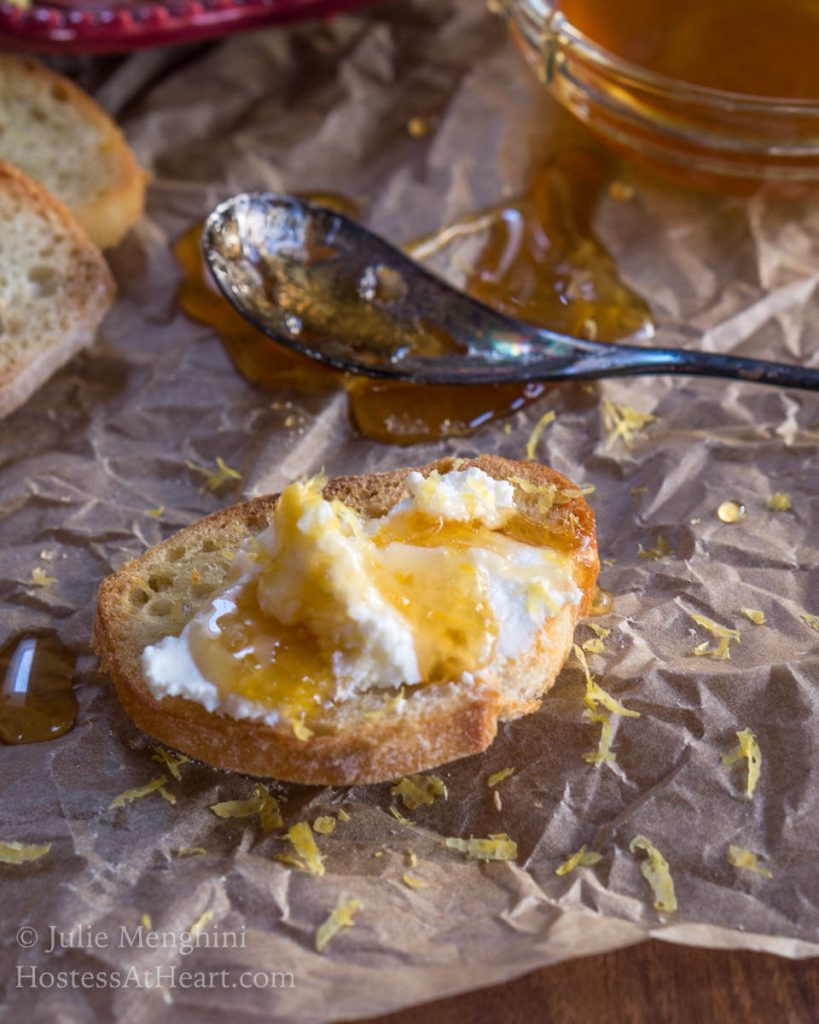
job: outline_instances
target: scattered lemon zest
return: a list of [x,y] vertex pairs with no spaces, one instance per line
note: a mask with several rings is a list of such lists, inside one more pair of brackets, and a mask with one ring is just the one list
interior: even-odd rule
[[408,775],[399,780],[390,790],[391,794],[400,796],[405,808],[413,810],[422,805],[432,805],[437,797],[442,796],[446,800],[448,795],[446,786],[442,779],[434,775]]
[[605,639],[611,634],[611,629],[606,627],[601,626],[594,623],[589,622],[585,624],[595,633],[598,638]]
[[395,806],[391,805],[388,809],[388,811],[400,824],[410,825],[412,824],[411,820],[404,816]]
[[553,410],[549,410],[542,415],[534,426],[525,445],[525,456],[526,460],[534,460],[537,445],[544,431],[556,418],[556,414]]
[[49,588],[57,582],[57,578],[49,575],[46,572],[42,567],[36,566],[31,571],[30,579],[26,581],[26,586]]
[[39,554],[39,559],[47,561],[51,561],[55,559],[57,552],[53,550],[42,549]]
[[327,945],[342,929],[352,927],[355,915],[361,910],[363,905],[359,899],[346,900],[346,893],[342,893],[339,897],[336,905],[325,922],[317,929],[315,937],[315,948],[319,953],[323,952]]
[[262,784],[257,784],[254,790],[254,796],[244,800],[225,801],[210,805],[209,809],[218,817],[225,819],[234,818],[245,818],[258,814],[260,829],[266,834],[284,825],[278,802]]
[[769,869],[758,863],[757,856],[749,850],[735,845],[729,845],[727,856],[727,860],[728,864],[739,869],[750,871],[770,879],[774,877]]
[[338,821],[343,822],[349,822],[351,819],[350,815],[342,808],[338,808],[337,817]]
[[572,500],[592,494],[596,489],[596,485],[588,482],[577,487],[571,488],[564,488],[557,491],[555,499],[555,504],[564,504]]
[[242,474],[227,465],[221,457],[217,456],[215,460],[216,470],[211,470],[204,466],[201,466],[190,460],[186,460],[186,465],[191,471],[204,477],[203,491],[215,492],[230,481],[238,481],[242,479]]
[[331,816],[318,816],[313,823],[313,829],[316,833],[323,834],[329,834],[334,831],[336,824],[336,819]]
[[416,890],[426,888],[428,883],[408,873],[404,873],[402,876],[403,883],[409,888]]
[[785,492],[776,492],[767,499],[767,506],[775,511],[790,511],[792,508],[791,496]]
[[660,852],[649,839],[642,835],[636,835],[629,844],[629,851],[634,855],[638,850],[645,852],[648,857],[641,862],[641,873],[651,887],[654,893],[654,909],[662,913],[674,913],[677,909],[677,903],[674,886],[668,863]]
[[745,790],[746,798],[752,798],[761,773],[762,755],[754,733],[748,727],[737,732],[738,746],[728,753],[720,756],[721,763],[731,765],[743,759],[747,761],[747,776]]
[[296,720],[294,719],[291,723],[293,732],[297,739],[303,742],[308,741],[315,733],[305,725],[303,719]]
[[289,840],[293,846],[296,853],[302,860],[298,865],[312,875],[317,876],[323,875],[325,871],[323,857],[316,844],[310,824],[306,822],[298,822],[290,827],[285,838]]
[[179,847],[176,851],[177,857],[182,858],[198,855],[207,855],[207,849],[200,847]]
[[625,717],[637,718],[641,717],[641,713],[627,708],[609,694],[596,682],[589,669],[585,654],[579,645],[574,645],[574,652],[584,673],[586,681],[586,692],[583,699],[587,709],[593,712],[597,709],[598,704],[610,712]]
[[0,863],[13,864],[19,864],[37,860],[46,855],[51,849],[52,843],[38,844],[26,844],[15,841],[0,841]]
[[155,518],[160,518],[165,512],[165,505],[160,505],[155,507],[145,509],[145,514],[146,514]]
[[514,774],[517,769],[513,767],[507,767],[496,772],[490,775],[487,780],[487,787],[492,788],[499,784],[500,782]]
[[147,913],[143,913],[140,919],[143,926],[146,930],[151,930],[153,924],[151,915]]
[[748,620],[757,625],[765,624],[766,618],[764,611],[744,607],[739,610]]
[[629,494],[635,497],[644,495],[649,492],[649,488],[646,486],[634,486],[629,488]]
[[613,729],[610,715],[585,709],[582,716],[589,722],[601,725],[601,733],[597,749],[583,754],[583,759],[586,763],[598,766],[605,762],[612,762],[616,761],[616,756],[610,749],[613,736]]
[[417,856],[413,850],[408,849],[405,854],[408,867],[416,867],[418,860]]
[[201,915],[187,930],[192,937],[196,938],[213,919],[215,915],[213,910],[206,910]]
[[642,544],[638,544],[638,558],[658,560],[672,554],[672,550],[666,538],[662,532],[658,532],[656,535],[655,545],[650,548],[643,548]]
[[815,615],[805,612],[804,612],[799,615],[805,623],[815,631],[819,632],[819,615]]
[[517,859],[517,844],[505,833],[499,834],[492,834],[487,838],[477,838],[463,839],[455,837],[449,837],[445,839],[445,844],[448,848],[455,849],[465,854],[468,859],[488,861],[505,861]]
[[172,805],[176,804],[177,800],[176,796],[168,789],[163,785],[158,788],[157,792],[166,802]]
[[556,868],[555,874],[559,876],[563,876],[571,872],[578,866],[593,866],[602,860],[602,854],[592,851],[587,851],[585,843],[574,853]]
[[379,858],[383,857],[385,851],[381,850],[377,850],[373,852],[372,857],[375,858]]
[[581,644],[582,648],[586,653],[601,654],[605,653],[605,649],[603,639],[598,637],[587,639]]
[[165,766],[176,781],[181,781],[180,766],[188,762],[189,758],[183,754],[174,754],[163,747],[155,746],[153,748],[154,752],[151,759]]
[[108,806],[108,809],[121,808],[131,803],[165,787],[168,781],[167,776],[163,775],[142,786],[130,789],[123,792],[114,798]]
[[739,643],[742,639],[739,630],[722,626],[705,616],[689,612],[689,617],[697,624],[720,641],[715,648],[710,647],[707,641],[699,643],[691,652],[693,656],[701,657],[703,656],[710,657],[716,660],[730,660],[731,656],[730,649],[730,644],[732,640]]
[[639,411],[629,407],[618,405],[605,398],[602,401],[602,415],[605,428],[608,432],[608,443],[611,447],[617,439],[621,438],[626,447],[631,447],[637,433],[643,429],[649,423],[658,420],[657,416]]

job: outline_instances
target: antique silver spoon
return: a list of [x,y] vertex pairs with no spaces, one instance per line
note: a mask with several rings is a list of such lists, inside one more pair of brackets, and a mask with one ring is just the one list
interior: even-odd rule
[[232,305],[258,329],[281,344],[343,371],[376,377],[439,384],[471,384],[537,380],[586,379],[639,374],[680,374],[729,378],[819,391],[819,369],[692,350],[603,343],[566,336],[507,317],[440,280],[390,244],[340,213],[286,195],[238,194],[216,207],[206,220],[202,242],[204,254],[218,286]]

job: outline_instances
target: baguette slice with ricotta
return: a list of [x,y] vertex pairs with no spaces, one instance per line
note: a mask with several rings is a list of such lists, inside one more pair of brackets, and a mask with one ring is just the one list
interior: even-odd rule
[[116,124],[91,98],[69,80],[45,67],[32,58],[0,53],[0,159],[9,162],[40,183],[68,207],[85,228],[93,242],[101,248],[116,246],[140,216],[143,208],[146,177]]
[[0,383],[0,418],[26,401],[31,394],[79,350],[92,342],[99,324],[113,300],[114,284],[105,260],[69,211],[41,186],[10,165],[0,162]]
[[[557,545],[571,549],[571,572],[583,595],[579,604],[567,604],[547,622],[527,652],[504,665],[499,677],[481,684],[463,681],[411,687],[403,700],[395,700],[395,692],[368,691],[338,702],[310,719],[311,738],[297,739],[289,722],[271,724],[209,712],[196,702],[177,696],[154,697],[143,677],[141,657],[144,648],[180,631],[225,578],[232,551],[247,537],[267,527],[278,497],[261,497],[220,511],[187,527],[101,583],[93,642],[104,668],[110,673],[124,708],[138,726],[167,745],[217,767],[308,784],[348,785],[377,782],[420,771],[484,750],[495,738],[498,722],[536,710],[543,694],[551,687],[570,651],[576,621],[589,610],[598,569],[593,513],[568,480],[552,470],[532,462],[521,463],[485,455],[471,461],[447,459],[423,468],[422,473],[477,467],[496,479],[515,479],[517,509],[538,520]],[[325,498],[338,498],[364,518],[382,516],[407,494],[404,484],[409,468],[392,472],[331,480],[324,489]],[[545,511],[538,499],[550,484],[568,494]]]

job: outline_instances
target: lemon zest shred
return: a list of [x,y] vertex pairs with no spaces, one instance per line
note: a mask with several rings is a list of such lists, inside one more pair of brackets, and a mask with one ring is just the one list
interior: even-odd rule
[[338,808],[337,817],[338,821],[343,822],[348,822],[351,820],[351,816],[342,808]]
[[819,615],[815,615],[805,612],[800,614],[800,616],[805,623],[811,628],[819,633]]
[[409,888],[416,890],[428,887],[428,883],[419,878],[418,878],[407,873],[402,874],[402,882]]
[[225,463],[221,456],[215,458],[216,470],[211,470],[190,460],[185,463],[189,470],[202,476],[204,480],[202,491],[216,492],[230,481],[238,481],[242,479],[242,474]]
[[153,748],[154,752],[151,759],[165,766],[176,781],[181,781],[181,777],[180,766],[189,762],[189,758],[183,754],[174,754],[162,747],[154,746]]
[[417,856],[413,850],[409,849],[405,853],[407,865],[410,867],[416,867],[418,860]]
[[391,794],[400,796],[405,808],[413,810],[422,805],[432,805],[437,797],[442,796],[446,800],[448,795],[446,786],[442,779],[434,775],[408,775],[399,780],[390,790]]
[[556,868],[555,874],[559,876],[563,876],[571,872],[578,866],[593,866],[602,860],[602,854],[592,851],[587,851],[586,845],[584,844]]
[[404,816],[395,806],[391,805],[388,809],[388,811],[396,821],[402,824],[408,825],[412,824],[411,820]]
[[586,653],[601,654],[605,653],[605,649],[603,639],[599,637],[595,637],[587,640],[582,643],[582,648]]
[[179,847],[176,851],[177,857],[182,858],[198,855],[207,855],[207,849],[200,847]]
[[176,796],[168,789],[164,785],[157,788],[157,792],[166,802],[172,805],[176,804],[177,800]]
[[122,792],[113,799],[108,806],[108,810],[122,807],[144,797],[165,787],[168,781],[167,776],[163,775],[142,786],[133,788]]
[[638,544],[638,557],[644,559],[658,560],[672,554],[672,550],[666,538],[662,532],[656,533],[655,545],[650,548],[643,548],[642,544]]
[[704,615],[693,613],[688,613],[690,618],[698,625],[702,627],[717,639],[724,639],[740,641],[741,637],[739,630],[722,626]]
[[530,461],[534,459],[537,445],[544,431],[556,418],[556,414],[553,410],[549,410],[542,415],[534,426],[525,445],[525,458]]
[[502,781],[515,773],[516,768],[512,767],[507,767],[496,772],[490,775],[487,780],[487,786],[492,789]]
[[249,817],[259,812],[260,808],[260,803],[258,797],[254,797],[243,800],[232,800],[217,803],[209,806],[210,811],[218,817],[225,819]]
[[315,947],[318,953],[322,953],[328,944],[342,929],[352,927],[355,915],[361,910],[363,905],[360,900],[356,899],[347,900],[346,894],[342,893],[339,897],[336,905],[325,922],[317,930],[315,936]]
[[579,645],[574,645],[574,653],[580,663],[586,679],[586,691],[583,700],[588,710],[594,712],[599,704],[611,713],[625,717],[638,718],[642,716],[640,712],[627,708],[613,697],[596,682],[589,669],[585,654]]
[[213,919],[215,915],[213,910],[210,909],[203,912],[200,916],[187,930],[192,937],[196,938]]
[[766,619],[764,611],[745,607],[741,607],[740,611],[745,617],[754,624],[761,625],[765,623]]
[[600,712],[596,712],[586,709],[583,713],[583,718],[590,722],[601,725],[601,733],[597,749],[583,754],[583,760],[587,763],[598,767],[605,762],[612,762],[616,761],[616,755],[610,749],[613,736],[613,729],[611,721],[611,716]]
[[19,864],[37,860],[46,855],[51,849],[52,843],[38,844],[26,844],[16,841],[0,841],[0,863],[13,864]]
[[766,867],[758,863],[757,856],[751,851],[735,845],[729,845],[727,856],[727,861],[729,865],[739,869],[746,870],[760,875],[769,879],[774,878],[772,872]]
[[445,839],[445,844],[448,848],[457,850],[465,854],[468,859],[487,861],[504,861],[515,860],[517,856],[517,843],[504,833],[490,835],[488,838],[477,838],[463,839],[455,837],[449,837]]
[[634,855],[638,850],[646,853],[647,857],[643,859],[640,866],[643,876],[651,887],[654,893],[654,909],[662,913],[673,913],[678,909],[673,880],[667,862],[661,853],[649,839],[642,835],[636,835],[629,844],[629,851]]
[[605,640],[611,633],[611,629],[590,622],[585,624],[595,633],[598,638]]
[[312,730],[307,727],[302,719],[295,720],[294,718],[291,722],[293,732],[297,739],[303,742],[308,741],[314,734]]
[[747,762],[747,776],[745,790],[746,798],[752,798],[761,774],[762,757],[760,748],[753,732],[747,727],[735,733],[739,744],[728,753],[720,756],[721,764],[731,765],[743,759]]
[[631,447],[637,434],[648,424],[659,419],[655,415],[641,412],[627,406],[618,405],[608,399],[603,398],[602,403],[602,414],[604,426],[608,433],[608,444],[610,448],[619,437],[626,447]]
[[151,915],[147,913],[143,913],[140,919],[141,923],[146,930],[151,930],[153,924]]
[[255,787],[255,795],[259,803],[258,811],[260,827],[263,833],[267,834],[275,829],[283,826],[283,821],[278,800],[270,794],[265,786],[260,783]]
[[314,831],[319,834],[329,834],[334,831],[336,824],[336,819],[331,816],[318,816],[314,821],[312,826]]
[[299,822],[289,827],[286,837],[291,843],[296,853],[302,859],[298,866],[312,875],[321,877],[325,872],[323,857],[316,844],[310,824],[306,822]]
[[155,518],[160,518],[164,514],[165,510],[165,505],[160,505],[155,507],[145,509],[145,514],[146,514]]
[[31,571],[30,579],[26,581],[26,586],[37,587],[41,587],[47,589],[51,587],[57,582],[57,578],[49,575],[46,572],[42,567],[36,566]]
[[767,506],[773,510],[782,512],[792,510],[792,505],[791,498],[789,494],[785,492],[774,492],[767,500]]

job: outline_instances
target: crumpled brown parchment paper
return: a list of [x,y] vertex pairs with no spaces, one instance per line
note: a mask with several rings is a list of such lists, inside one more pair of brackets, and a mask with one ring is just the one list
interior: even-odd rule
[[[135,54],[120,62],[66,62],[118,118],[153,178],[146,217],[112,258],[120,295],[94,349],[78,358],[0,428],[0,594],[3,635],[50,624],[80,654],[79,715],[74,731],[53,743],[2,749],[3,840],[53,843],[49,855],[27,866],[1,865],[3,1011],[17,1019],[165,1021],[321,1021],[368,1015],[512,977],[535,967],[656,937],[697,945],[760,949],[798,958],[819,953],[819,705],[819,637],[800,615],[819,612],[817,573],[817,454],[819,403],[813,395],[726,382],[646,379],[561,388],[510,421],[485,428],[474,437],[401,449],[365,441],[350,430],[344,394],[286,395],[287,409],[237,376],[212,330],[184,317],[174,302],[179,275],[169,244],[221,198],[242,188],[336,191],[364,201],[372,226],[400,243],[517,192],[532,152],[578,129],[537,92],[500,24],[470,1],[393,4],[328,23],[247,34],[204,48]],[[149,741],[130,725],[88,648],[96,588],[103,575],[189,521],[241,497],[275,490],[300,474],[363,472],[485,450],[520,458],[534,422],[550,407],[558,416],[539,443],[537,456],[576,480],[595,484],[604,585],[617,596],[604,655],[589,658],[604,687],[643,716],[616,722],[615,763],[592,768],[581,757],[597,743],[598,728],[582,721],[582,674],[569,666],[538,714],[505,726],[487,754],[442,768],[450,798],[393,820],[388,786],[335,790],[273,785],[288,824],[345,806],[352,819],[319,839],[328,873],[314,879],[274,860],[285,844],[258,831],[255,819],[218,820],[207,805],[252,795],[253,781],[188,763],[170,784],[175,806],[153,794],[121,810],[108,810],[112,797],[160,775]],[[630,199],[603,198],[595,225],[626,281],[649,301],[658,325],[671,332],[698,331],[707,350],[816,362],[819,202],[802,195],[723,198],[685,194],[636,174]],[[661,920],[628,842],[639,832],[653,840],[670,862],[680,904],[677,914]],[[125,938],[148,914],[154,933],[177,935],[211,912],[202,932],[236,932],[239,949],[130,946]],[[518,862],[478,865],[445,848],[441,837],[503,832],[518,841]],[[742,772],[719,763],[746,725],[757,734],[764,760],[757,793],[745,800]],[[602,397],[657,416],[628,446],[609,440],[601,419]],[[700,612],[742,632],[728,662],[690,656],[704,635],[687,613]],[[313,935],[343,890],[364,905],[353,926],[317,955]],[[211,466],[218,455],[243,474],[240,485],[204,494],[185,460]],[[774,877],[738,872],[725,861],[731,842],[759,853]],[[599,865],[558,878],[554,868],[583,843],[604,855]],[[228,972],[208,987],[183,986],[169,970]],[[726,526],[714,511],[728,497],[746,503],[748,519]],[[93,971],[97,984],[48,984],[47,972]],[[496,810],[485,778],[508,765],[517,772],[499,786],[503,810]],[[427,887],[413,892],[401,882],[410,848]],[[274,988],[238,980],[247,972],[293,972]],[[408,117],[434,115],[435,130],[420,140],[406,133]],[[671,550],[658,560],[637,557],[660,532]],[[791,494],[793,511],[774,513],[765,503],[774,490]],[[75,947],[50,950],[52,927],[75,935]],[[738,613],[743,606],[765,610],[767,624],[755,627]],[[29,585],[36,565],[57,578],[50,588]],[[207,853],[180,858],[183,847],[201,847]]]

